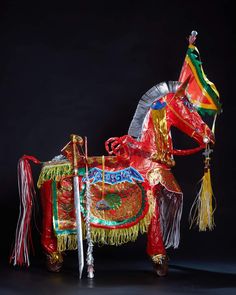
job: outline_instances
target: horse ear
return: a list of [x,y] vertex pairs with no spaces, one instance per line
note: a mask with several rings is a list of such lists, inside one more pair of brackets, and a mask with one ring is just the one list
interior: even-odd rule
[[190,81],[191,77],[191,75],[189,75],[186,79],[180,86],[178,89],[175,94],[175,98],[180,97],[180,98],[184,96],[185,96],[185,91]]

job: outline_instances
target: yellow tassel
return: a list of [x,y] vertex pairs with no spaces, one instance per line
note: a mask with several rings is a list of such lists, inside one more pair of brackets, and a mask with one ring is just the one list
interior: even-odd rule
[[213,216],[215,209],[213,209],[213,192],[211,182],[211,176],[209,166],[204,172],[204,176],[203,176],[200,190],[194,202],[190,212],[190,227],[192,227],[195,221],[199,228],[199,231],[206,231],[207,229],[211,230],[213,229],[215,225],[214,220],[214,216]]
[[212,189],[211,180],[210,169],[207,169],[207,170],[204,174],[202,181],[202,184],[200,192],[200,202],[199,215],[199,219],[198,223],[200,232],[201,231],[206,231],[208,227],[211,231],[214,227],[213,208],[212,201],[213,193]]

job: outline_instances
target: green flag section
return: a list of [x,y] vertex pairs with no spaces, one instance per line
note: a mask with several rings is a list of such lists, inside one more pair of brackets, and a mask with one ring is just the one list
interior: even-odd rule
[[188,48],[184,63],[180,74],[179,81],[183,83],[187,79],[190,77],[189,84],[187,88],[187,92],[189,95],[191,101],[198,111],[202,114],[208,113],[209,115],[213,115],[217,113],[220,113],[221,109],[221,104],[219,101],[219,94],[214,84],[210,81],[209,81],[204,72],[202,67],[202,63],[200,59],[200,55],[198,49],[191,43]]

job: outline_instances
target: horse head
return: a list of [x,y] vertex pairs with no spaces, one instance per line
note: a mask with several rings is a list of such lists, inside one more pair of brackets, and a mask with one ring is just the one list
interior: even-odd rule
[[[111,138],[106,143],[106,149],[111,154],[122,154],[122,150],[124,155],[131,154],[127,147],[142,150],[151,155],[151,159],[169,166],[174,166],[173,155],[186,155],[191,154],[205,148],[208,143],[214,143],[214,135],[210,129],[198,113],[194,106],[189,99],[186,90],[188,83],[188,78],[182,85],[177,81],[162,82],[154,86],[143,95],[138,105],[134,116],[129,128],[128,134],[120,138]],[[194,149],[184,150],[177,150],[173,149],[171,134],[171,126],[175,126],[183,132],[194,139],[200,145]],[[111,151],[107,145],[111,143]]]
[[204,148],[206,144],[210,142],[214,144],[215,140],[214,135],[208,125],[204,122],[202,118],[197,111],[195,107],[191,102],[189,98],[189,94],[186,91],[189,79],[187,79],[177,90],[175,93],[170,93],[166,95],[163,99],[165,102],[167,107],[167,111],[166,118],[170,126],[172,125],[176,127],[186,134],[194,139],[198,144]]

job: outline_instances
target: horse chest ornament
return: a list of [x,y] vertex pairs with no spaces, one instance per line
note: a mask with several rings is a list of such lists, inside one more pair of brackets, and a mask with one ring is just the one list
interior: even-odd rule
[[[88,278],[94,278],[94,268],[93,247],[94,243],[113,245],[121,245],[130,241],[135,241],[140,233],[147,233],[147,252],[155,267],[158,276],[163,276],[167,274],[168,262],[166,251],[169,247],[177,248],[180,240],[180,224],[183,201],[183,194],[171,171],[171,167],[175,166],[174,155],[189,155],[204,150],[205,163],[204,172],[199,193],[194,201],[190,214],[190,223],[199,225],[199,231],[212,230],[214,226],[212,194],[210,175],[210,145],[215,143],[214,133],[216,116],[221,112],[221,105],[219,101],[219,95],[214,84],[208,80],[203,70],[198,50],[194,45],[197,33],[193,31],[189,38],[189,47],[178,81],[163,82],[154,86],[144,94],[139,102],[127,135],[108,139],[104,144],[109,156],[89,157],[87,153],[87,139],[76,135],[71,135],[70,142],[61,150],[61,154],[50,161],[42,163],[33,156],[23,156],[18,162],[18,174],[20,205],[20,212],[16,232],[15,245],[10,259],[14,265],[30,265],[29,256],[29,247],[32,242],[30,228],[31,217],[35,198],[35,191],[29,161],[43,165],[37,185],[40,190],[43,213],[41,240],[42,246],[47,258],[47,266],[49,270],[57,272],[62,268],[64,251],[78,249],[79,278],[82,278],[85,256],[86,255]],[[171,126],[176,127],[193,139],[198,143],[198,147],[186,150],[177,150],[173,148],[171,133]],[[205,112],[214,117],[212,130],[205,124],[201,117]],[[86,254],[84,250],[84,239],[87,243]]]

